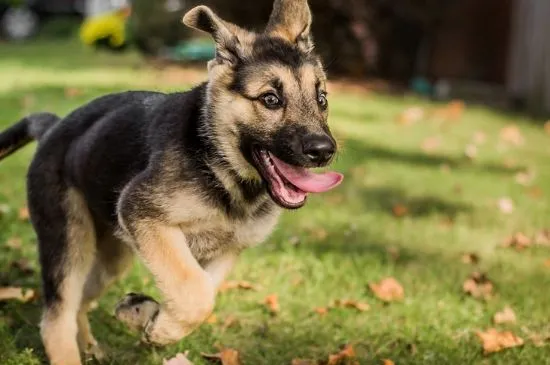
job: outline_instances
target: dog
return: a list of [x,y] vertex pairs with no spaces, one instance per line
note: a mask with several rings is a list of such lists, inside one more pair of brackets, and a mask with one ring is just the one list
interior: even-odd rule
[[50,363],[57,365],[82,364],[81,352],[101,358],[103,354],[90,329],[87,314],[91,304],[130,267],[136,254],[154,277],[164,300],[160,303],[145,295],[130,293],[116,307],[116,317],[140,332],[143,342],[159,345],[174,343],[193,332],[212,312],[217,290],[243,249],[264,241],[275,227],[281,210],[302,208],[309,194],[328,191],[341,183],[343,176],[335,172],[316,173],[310,169],[329,165],[337,152],[337,144],[327,124],[328,108],[325,73],[310,32],[312,17],[307,0],[276,0],[266,30],[255,33],[223,20],[206,6],[198,6],[187,12],[182,21],[186,26],[211,34],[216,43],[216,57],[208,63],[208,80],[189,91],[168,94],[142,91],[132,91],[99,97],[62,118],[50,113],[39,113],[28,116],[0,134],[0,159],[33,140],[38,140],[38,146],[27,173],[27,196],[31,221],[38,237],[43,290],[44,310],[40,326],[41,337]]

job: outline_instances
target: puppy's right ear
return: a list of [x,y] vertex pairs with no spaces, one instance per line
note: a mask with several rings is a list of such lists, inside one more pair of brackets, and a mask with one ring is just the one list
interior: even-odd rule
[[183,23],[189,27],[208,33],[212,36],[216,44],[216,57],[219,61],[235,65],[244,55],[244,51],[242,38],[246,38],[248,32],[231,23],[224,21],[219,17],[209,8],[205,6],[197,6],[186,13],[183,19]]

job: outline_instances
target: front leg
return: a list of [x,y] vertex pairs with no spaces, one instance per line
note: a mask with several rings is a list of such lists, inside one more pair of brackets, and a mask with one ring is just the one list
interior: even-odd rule
[[164,302],[160,305],[151,298],[133,294],[126,297],[117,307],[116,314],[118,318],[132,327],[142,331],[144,341],[160,345],[165,345],[178,341],[189,334],[201,324],[213,311],[216,288],[211,277],[199,264],[191,253],[184,234],[178,226],[170,226],[156,221],[142,220],[128,224],[126,219],[124,226],[132,237],[137,252],[144,263],[154,276],[156,283],[164,298]]

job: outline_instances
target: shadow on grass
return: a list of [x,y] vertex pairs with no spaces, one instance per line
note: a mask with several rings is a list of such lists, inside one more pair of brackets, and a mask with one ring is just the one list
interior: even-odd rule
[[426,154],[420,151],[406,151],[393,149],[372,143],[369,141],[363,141],[347,137],[345,140],[345,146],[339,157],[344,167],[351,168],[360,163],[371,160],[381,160],[389,163],[408,164],[413,166],[426,167],[437,169],[448,167],[453,170],[460,170],[496,174],[512,175],[525,169],[524,167],[507,167],[500,164],[493,163],[473,162],[462,156],[451,156],[436,154]]

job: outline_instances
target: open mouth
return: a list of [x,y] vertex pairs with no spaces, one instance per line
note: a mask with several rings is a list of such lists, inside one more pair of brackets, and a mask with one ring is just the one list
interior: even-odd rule
[[315,173],[303,167],[290,165],[282,161],[266,150],[258,149],[254,149],[253,156],[258,169],[268,186],[269,192],[273,200],[282,207],[288,209],[298,209],[304,205],[309,193],[321,193],[332,189],[339,185],[343,179],[343,175],[335,172]]

